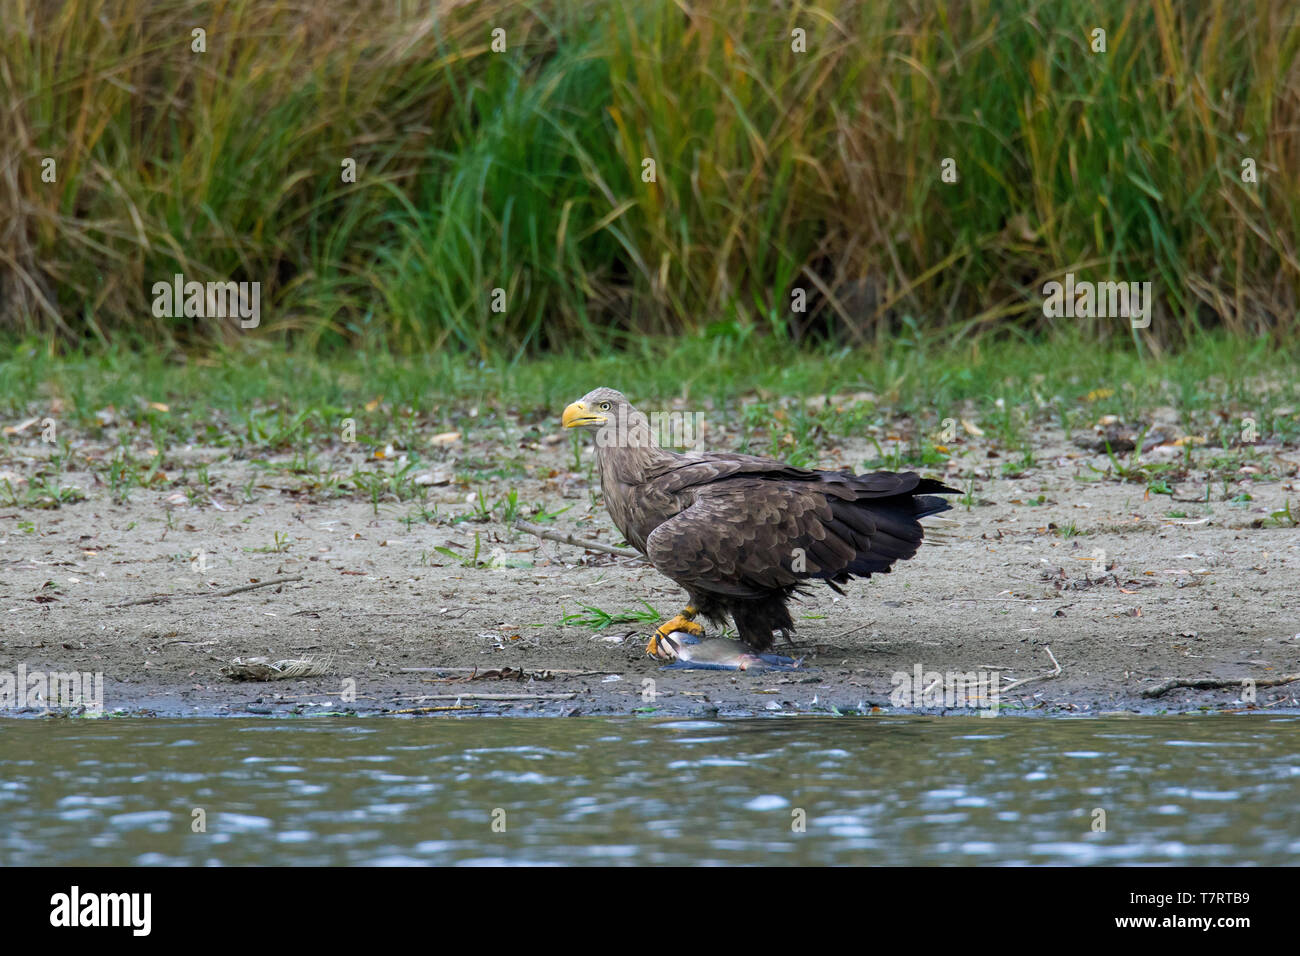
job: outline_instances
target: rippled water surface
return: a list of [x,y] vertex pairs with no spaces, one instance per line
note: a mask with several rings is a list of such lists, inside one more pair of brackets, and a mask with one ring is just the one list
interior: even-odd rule
[[0,727],[0,864],[170,864],[665,863],[669,864],[1300,863],[1300,717],[1053,719],[814,718],[695,721],[636,719],[393,719],[8,721]]

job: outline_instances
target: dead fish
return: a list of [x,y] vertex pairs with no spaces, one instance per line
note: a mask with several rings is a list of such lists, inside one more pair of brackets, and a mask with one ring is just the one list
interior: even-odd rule
[[220,669],[222,675],[234,680],[265,681],[324,676],[329,673],[333,658],[321,661],[310,658],[274,661],[266,657],[233,658],[229,665]]
[[665,669],[769,670],[788,670],[800,668],[802,660],[769,653],[757,654],[740,641],[726,638],[701,638],[684,631],[673,631],[666,640],[658,641],[658,659],[672,661]]

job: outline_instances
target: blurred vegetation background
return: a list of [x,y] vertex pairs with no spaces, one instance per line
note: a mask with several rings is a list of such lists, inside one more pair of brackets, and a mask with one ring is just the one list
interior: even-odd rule
[[[925,335],[961,343],[999,335],[1040,336],[1061,322],[1084,341],[1139,338],[1147,349],[1176,348],[1208,330],[1239,336],[1285,335],[1294,328],[1300,279],[1300,28],[1289,0],[860,2],[823,5],[752,3],[417,2],[413,0],[5,0],[0,26],[0,328],[4,335],[93,348],[129,340],[200,349],[255,338],[327,353],[361,348],[499,358],[566,350],[600,353],[643,338],[682,335],[738,345],[760,340],[857,346]],[[1041,286],[1069,271],[1092,280],[1152,281],[1158,306],[1151,328],[1135,332],[1122,320],[1044,319]],[[262,327],[250,332],[230,320],[153,317],[151,285],[179,273],[192,280],[262,282]],[[958,182],[941,182],[941,161],[955,159]],[[807,312],[791,311],[793,289],[807,290]],[[57,182],[41,181],[44,158],[56,160]],[[192,51],[194,27],[206,29],[206,53]],[[506,290],[506,311],[492,312],[492,289]],[[1257,163],[1258,183],[1242,182],[1245,159]],[[357,182],[342,181],[344,159],[356,160]],[[1092,51],[1094,29],[1105,29],[1106,53]],[[794,30],[806,30],[806,53],[792,50]],[[505,30],[506,51],[492,51],[494,29]],[[644,159],[655,160],[655,182],[642,181]]]

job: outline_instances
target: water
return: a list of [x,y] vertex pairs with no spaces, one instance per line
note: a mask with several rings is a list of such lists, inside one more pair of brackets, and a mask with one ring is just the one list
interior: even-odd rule
[[[1213,717],[1084,719],[784,718],[744,720],[532,719],[90,720],[6,721],[0,729],[0,864],[495,864],[499,863],[804,864],[1170,863],[1191,864],[1300,863],[1300,717]],[[206,814],[206,832],[191,832],[198,808]],[[1105,812],[1105,832],[1092,832],[1097,809]]]

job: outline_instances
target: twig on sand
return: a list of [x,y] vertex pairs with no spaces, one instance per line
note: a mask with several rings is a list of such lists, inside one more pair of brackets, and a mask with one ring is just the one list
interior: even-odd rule
[[1209,689],[1238,688],[1246,681],[1250,681],[1257,687],[1270,687],[1283,685],[1300,680],[1300,673],[1277,677],[1256,679],[1248,678],[1220,679],[1216,678],[1173,678],[1141,691],[1141,696],[1148,698],[1155,698],[1177,688]]
[[[835,641],[861,630],[874,625],[875,621],[873,620],[850,628],[828,638],[828,641]],[[788,643],[793,646],[804,646],[791,642]]]
[[471,668],[402,668],[401,672],[426,672],[444,674],[458,674],[462,676],[445,676],[421,678],[424,682],[443,683],[468,682],[478,680],[548,681],[560,677],[573,677],[596,676],[609,673],[608,671],[540,668],[530,670],[508,667],[481,669],[477,667]]
[[548,530],[517,518],[512,526],[516,529],[536,536],[545,539],[567,544],[573,546],[606,553],[622,557],[642,558],[639,553],[632,550],[619,548],[561,533]]
[[451,705],[449,706],[438,706],[416,707],[400,709],[392,711],[393,714],[422,714],[451,711],[477,710],[477,705]]
[[158,595],[116,604],[108,605],[109,608],[120,608],[153,603],[157,603],[174,600],[182,600],[209,597],[225,597],[257,589],[303,580],[303,575],[297,575],[253,583],[217,592],[205,592],[165,595]]
[[1015,681],[999,690],[999,694],[1004,694],[1012,689],[1033,681],[1055,678],[1061,674],[1062,670],[1061,666],[1053,654],[1049,646],[1044,645],[1044,649],[1046,653],[1051,660],[1054,667],[1053,671]]

